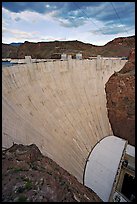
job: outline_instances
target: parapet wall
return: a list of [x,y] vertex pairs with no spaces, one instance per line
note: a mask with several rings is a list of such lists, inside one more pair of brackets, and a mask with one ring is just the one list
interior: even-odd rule
[[98,58],[100,59],[88,60],[74,60],[62,61],[44,62],[8,67],[2,69],[2,133],[2,146],[7,147],[11,146],[13,142],[17,143],[30,144],[34,143],[39,147],[43,154],[47,155],[74,176],[82,183],[84,168],[86,160],[94,145],[104,137],[113,134],[108,119],[106,105],[106,97],[104,88],[105,84],[114,71],[118,71],[123,67],[127,60],[113,59],[108,59]]

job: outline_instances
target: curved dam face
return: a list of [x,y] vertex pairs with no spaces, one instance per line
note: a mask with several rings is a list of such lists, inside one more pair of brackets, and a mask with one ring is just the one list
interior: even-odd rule
[[95,144],[103,138],[109,135],[113,135],[107,114],[106,103],[105,84],[114,71],[119,71],[125,64],[127,60],[112,59],[99,58],[92,60],[77,60],[71,59],[67,61],[60,61],[33,63],[8,67],[2,69],[2,135],[2,147],[9,147],[14,143],[30,144],[34,143],[38,146],[42,153],[48,156],[73,175],[82,183],[84,169],[88,156]]

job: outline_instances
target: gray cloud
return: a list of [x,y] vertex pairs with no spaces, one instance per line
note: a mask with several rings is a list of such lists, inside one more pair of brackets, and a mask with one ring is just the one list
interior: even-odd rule
[[15,21],[20,21],[21,19],[22,18],[19,17],[15,18]]
[[88,31],[94,34],[101,35],[99,34],[109,35],[113,35],[123,33],[128,33],[131,29],[135,29],[134,28],[133,26],[129,27],[122,25],[113,25],[109,26],[106,26],[102,27],[101,31],[100,29],[97,29],[93,31],[94,30],[90,31]]
[[[88,21],[92,21],[91,22],[92,25],[94,20],[102,22],[102,23],[106,25],[95,32],[102,32],[100,31],[104,29],[103,34],[111,33],[111,31],[116,34],[119,33],[122,28],[118,27],[121,23],[122,21],[123,26],[128,27],[133,27],[135,24],[135,18],[134,14],[135,6],[134,2],[80,2],[3,2],[2,4],[4,8],[16,13],[27,10],[32,11],[34,11],[38,13],[46,14],[52,11],[58,11],[55,16],[52,17],[55,19],[59,22],[61,26],[70,28],[73,27],[79,27],[83,25]],[[16,21],[20,20],[20,18],[17,18]],[[110,28],[106,28],[106,26],[110,26]],[[118,13],[118,17],[116,13],[116,11]]]

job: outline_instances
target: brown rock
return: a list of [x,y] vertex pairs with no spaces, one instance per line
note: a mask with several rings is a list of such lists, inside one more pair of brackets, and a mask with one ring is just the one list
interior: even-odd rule
[[130,49],[135,47],[135,36],[130,36],[128,37],[123,37],[117,38],[107,43],[106,45],[102,46],[98,46],[88,43],[84,43],[76,40],[74,41],[64,41],[44,42],[37,42],[39,43],[30,42],[26,41],[19,46],[17,47],[12,45],[2,44],[2,58],[9,58],[7,57],[14,58],[23,58],[27,55],[31,55],[32,58],[52,58],[57,59],[61,57],[59,56],[63,53],[71,54],[73,58],[75,58],[75,54],[79,52],[83,53],[83,58],[87,58],[93,56],[101,55],[105,57],[119,56],[123,56],[125,57],[129,55],[129,53]]
[[[102,202],[102,200],[90,189],[86,187],[79,183],[75,177],[71,175],[53,161],[47,157],[43,156],[39,150],[36,145],[32,145],[28,146],[14,144],[12,147],[2,152],[3,156],[2,165],[2,180],[3,178],[2,187],[2,196],[3,202],[28,202],[26,201],[33,202]],[[8,160],[10,156],[10,161]]]
[[135,145],[135,51],[136,50],[132,49],[129,56],[129,60],[121,70],[115,74],[111,76],[109,80],[106,84],[106,93],[107,101],[108,115],[112,129],[115,135],[127,140],[131,145]]

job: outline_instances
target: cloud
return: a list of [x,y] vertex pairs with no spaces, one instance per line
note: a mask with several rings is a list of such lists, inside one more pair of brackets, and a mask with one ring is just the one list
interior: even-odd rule
[[[32,41],[36,42],[42,39],[44,37],[40,35],[39,32],[27,32],[15,29],[9,29],[11,30],[4,28],[5,29],[1,31],[5,32],[3,33],[10,34],[8,38],[8,41],[11,42],[21,42],[28,41]],[[6,38],[7,39],[6,35],[2,35],[2,40],[4,43]]]
[[2,6],[6,9],[10,11],[15,13],[19,13],[23,11],[34,11],[40,13],[45,13],[45,9],[49,7],[46,7],[46,3],[44,2],[2,2]]
[[66,38],[52,36],[51,34],[51,36],[49,35],[45,36],[47,35],[42,35],[38,32],[31,32],[29,33],[24,31],[18,30],[9,30],[7,29],[5,30],[7,34],[10,33],[10,37],[6,38],[4,34],[4,36],[2,36],[2,40],[4,43],[19,42],[29,41],[30,42],[35,42],[48,41],[52,41],[59,40],[57,41],[66,40]]
[[49,9],[54,9],[71,11],[79,9],[76,7],[79,7],[80,9],[89,6],[95,7],[100,5],[104,3],[102,2],[2,2],[2,6],[12,12],[18,13],[26,10],[30,11],[34,11],[40,13],[47,13],[45,12]]
[[50,5],[48,4],[45,5],[46,8],[50,8]]
[[41,38],[41,41],[65,41],[67,39],[65,38],[58,38],[51,36],[47,36],[43,38]]
[[36,37],[36,35],[40,33],[38,32],[32,32],[30,33],[23,31],[15,29],[8,29],[4,27],[2,30],[4,32],[12,34],[10,35],[16,38],[27,39],[37,38]]
[[[95,19],[104,23],[113,20],[114,23],[118,21],[119,20],[116,14],[115,9],[123,22],[129,25],[128,21],[124,21],[127,17],[127,12],[128,14],[128,18],[132,18],[133,20],[133,16],[134,4],[133,4],[129,2],[113,2],[113,4],[110,2],[11,2],[3,2],[3,7],[15,15],[11,15],[16,17],[18,20],[20,15],[26,19],[23,20],[30,20],[33,18],[37,17],[45,19],[49,17],[51,21],[54,18],[55,21],[60,23],[61,26],[68,27],[78,27],[86,23],[86,20],[90,19],[91,21]],[[135,23],[130,21],[130,23],[134,24]],[[35,19],[34,22],[36,21]]]
[[73,17],[69,17],[68,19],[58,18],[58,22],[59,21],[61,26],[70,28],[75,27],[76,28],[81,26],[85,24],[86,20],[85,19],[81,17],[77,18]]
[[3,15],[8,16],[7,23],[9,20],[14,22],[15,21],[22,20],[28,22],[38,21],[43,20],[53,20],[53,18],[57,16],[58,12],[59,11],[50,11],[44,15],[33,11],[23,11],[19,13],[15,13],[8,10],[4,8],[2,8],[3,14]]
[[[8,41],[12,39],[16,39],[32,41],[44,40],[71,39],[76,39],[81,40],[85,42],[91,42],[92,38],[97,42],[103,42],[109,39],[118,35],[124,34],[125,29],[130,33],[134,33],[135,21],[135,5],[130,2],[113,2],[113,6],[114,6],[119,16],[117,16],[115,11],[110,2],[2,2],[2,22],[3,40]],[[39,33],[35,33],[34,31],[39,31]],[[100,34],[103,41],[100,40]],[[104,40],[105,36],[107,38]]]
[[126,26],[122,24],[120,25],[121,24],[115,25],[111,24],[113,25],[107,26],[105,26],[100,29],[92,30],[88,32],[90,32],[97,35],[103,34],[105,35],[109,35],[122,34],[127,33],[132,29],[133,31],[134,27],[133,26],[129,27]]

